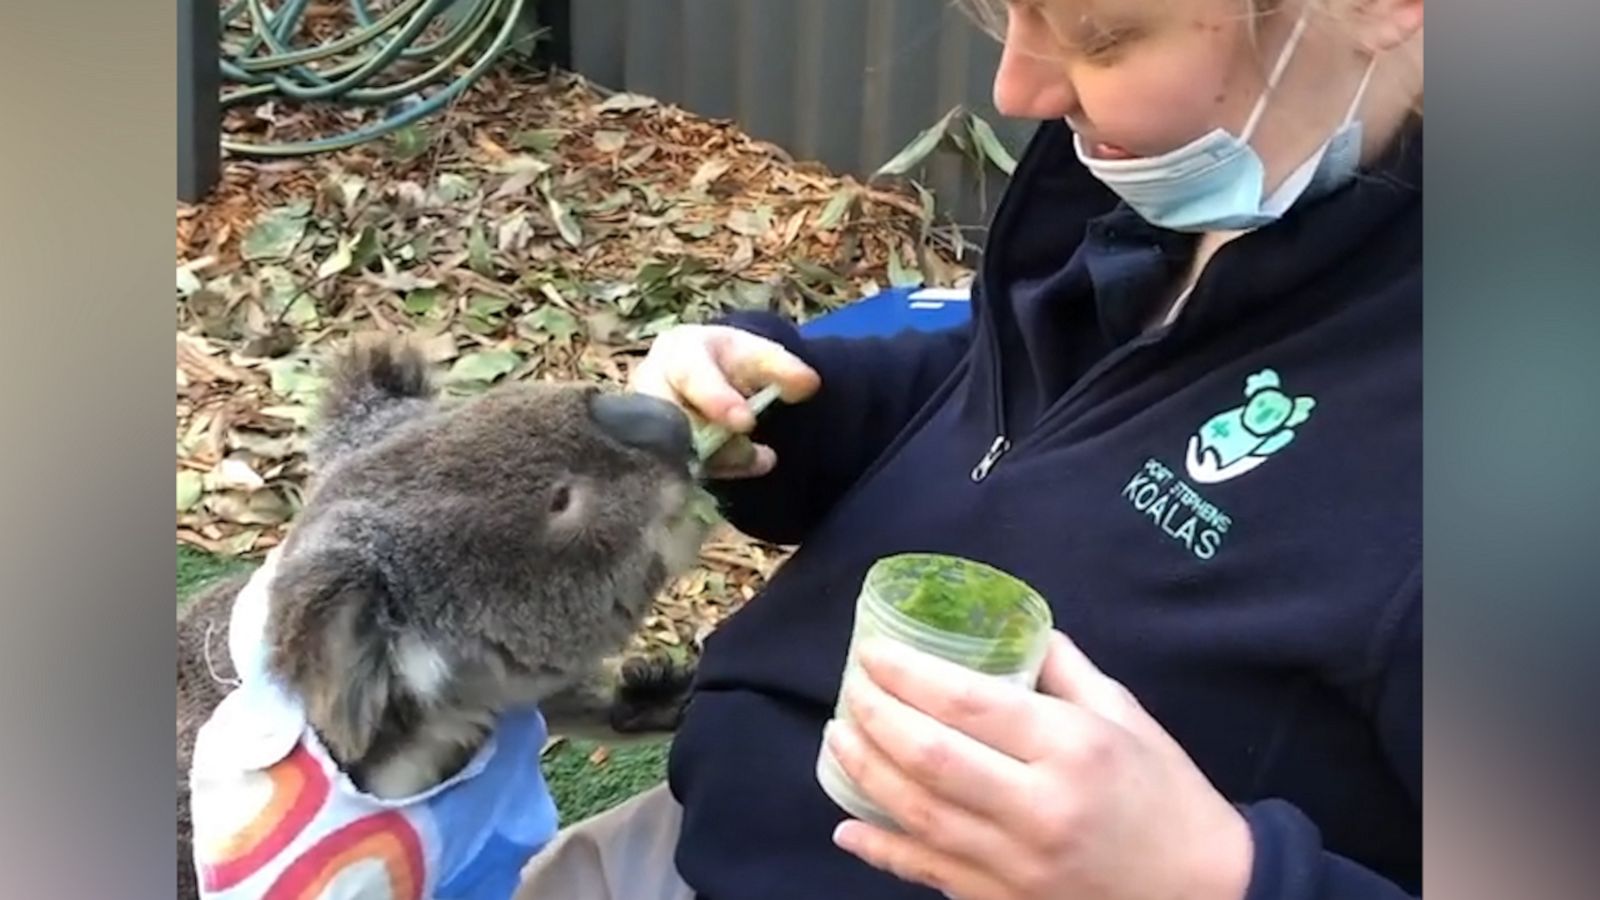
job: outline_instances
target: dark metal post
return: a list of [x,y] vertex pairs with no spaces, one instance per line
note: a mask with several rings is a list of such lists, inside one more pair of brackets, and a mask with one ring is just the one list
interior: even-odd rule
[[178,0],[177,81],[177,199],[190,204],[202,200],[215,185],[220,175],[221,149],[220,145],[221,129],[219,53],[220,25],[219,8],[214,0]]
[[572,67],[572,0],[535,0],[530,7],[538,26],[549,29],[540,56],[542,62],[559,69],[571,71]]

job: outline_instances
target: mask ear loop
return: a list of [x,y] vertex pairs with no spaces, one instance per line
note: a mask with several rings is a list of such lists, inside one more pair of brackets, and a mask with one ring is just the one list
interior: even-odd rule
[[1297,20],[1294,28],[1287,42],[1267,80],[1266,85],[1251,114],[1240,137],[1241,141],[1248,143],[1263,116],[1271,96],[1278,85],[1308,25],[1308,11],[1304,11]]
[[[1345,117],[1344,124],[1348,125],[1354,118],[1367,91],[1379,60],[1374,55],[1370,60]],[[1190,284],[1174,302],[1163,318],[1161,327],[1171,326],[1183,309],[1194,290],[1194,285]],[[1303,18],[1299,24],[1303,25],[1305,20]],[[1302,30],[1297,25],[1297,33]],[[1281,74],[1282,65],[1279,72],[1274,74]]]
[[1375,55],[1370,58],[1355,95],[1352,100],[1342,124],[1347,126],[1354,120],[1372,80],[1379,58]]

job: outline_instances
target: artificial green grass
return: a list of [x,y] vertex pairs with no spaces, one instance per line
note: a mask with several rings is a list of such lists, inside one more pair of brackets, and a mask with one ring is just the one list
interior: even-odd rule
[[598,745],[587,741],[563,740],[546,753],[541,767],[550,786],[563,825],[572,824],[607,810],[664,780],[670,741],[664,740],[610,747],[603,761],[597,764],[590,760]]
[[177,545],[176,582],[177,598],[180,603],[206,584],[214,580],[250,570],[255,566],[247,561],[218,557],[186,545]]
[[[571,824],[609,809],[664,780],[669,741],[639,742],[609,749],[598,764],[590,760],[598,746],[592,742],[564,740],[552,747],[541,762],[563,824]],[[184,545],[177,546],[176,576],[177,598],[179,604],[212,580],[253,569],[254,563],[217,557]]]

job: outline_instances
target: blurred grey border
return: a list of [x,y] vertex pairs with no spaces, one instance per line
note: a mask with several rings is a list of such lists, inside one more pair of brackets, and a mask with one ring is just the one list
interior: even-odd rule
[[106,4],[6,4],[0,15],[0,238],[0,363],[4,368],[0,452],[0,611],[0,708],[4,715],[0,777],[0,858],[7,873],[6,897],[156,898],[172,896],[173,852],[168,718],[173,707],[173,542],[168,484],[172,451],[172,347],[168,271],[173,228],[175,6],[141,2]]
[[1431,181],[1426,240],[1426,476],[1428,884],[1435,896],[1476,898],[1593,896],[1597,819],[1592,761],[1600,758],[1596,716],[1600,714],[1600,608],[1595,573],[1600,553],[1600,312],[1600,180],[1595,151],[1600,144],[1600,74],[1593,48],[1600,33],[1600,8],[1590,0],[1460,0],[1434,6],[1429,152]]

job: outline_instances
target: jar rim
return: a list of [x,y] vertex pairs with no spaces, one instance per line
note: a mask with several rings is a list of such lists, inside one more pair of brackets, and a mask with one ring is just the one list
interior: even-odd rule
[[1051,610],[1041,594],[1025,581],[999,567],[965,557],[933,552],[909,552],[883,557],[872,565],[862,583],[860,603],[864,611],[884,625],[896,637],[913,639],[931,649],[959,656],[987,655],[1005,645],[1017,642],[1017,637],[981,637],[946,629],[906,614],[883,596],[877,581],[889,575],[885,570],[906,562],[924,561],[982,573],[1016,589],[1017,606],[1038,628],[1021,643],[1016,667],[1025,669],[1030,661],[1042,648],[1053,622]]

